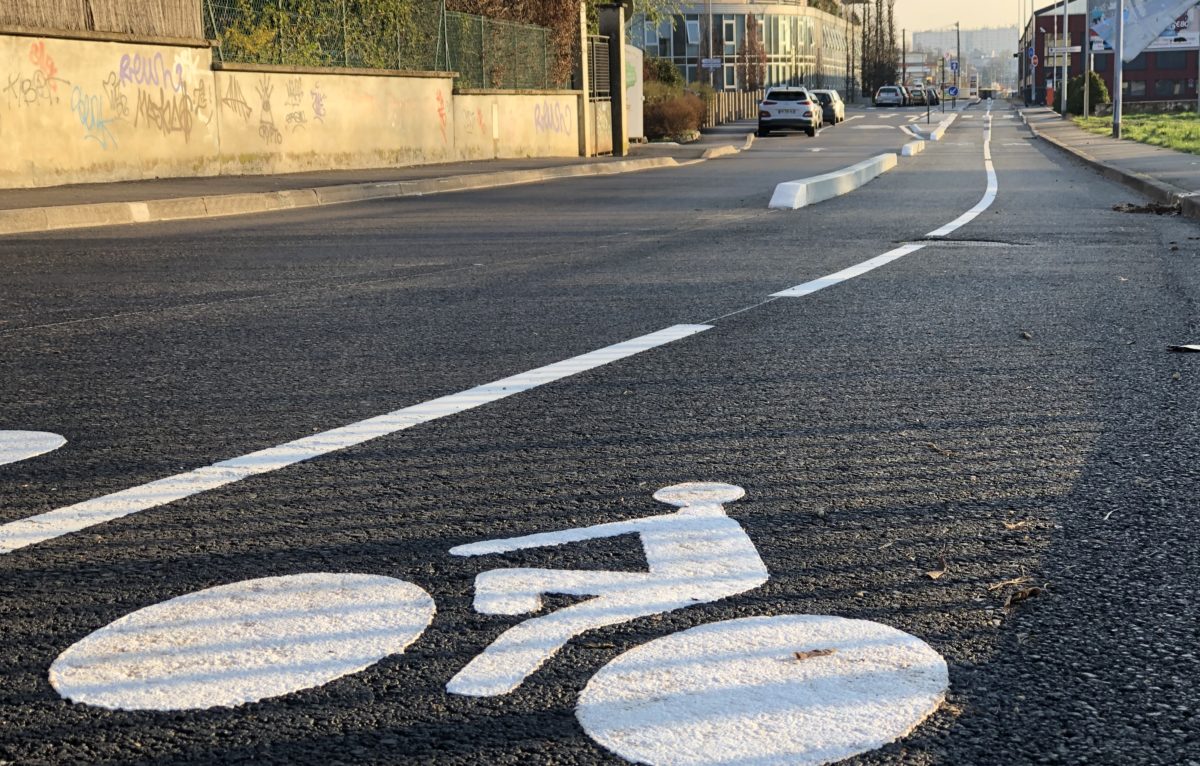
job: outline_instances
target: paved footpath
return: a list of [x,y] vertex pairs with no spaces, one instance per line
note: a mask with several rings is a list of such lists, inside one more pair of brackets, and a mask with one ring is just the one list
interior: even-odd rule
[[1128,140],[1121,140],[1088,132],[1044,106],[1022,110],[1021,115],[1035,135],[1076,157],[1108,177],[1135,188],[1156,201],[1167,204],[1182,203],[1184,215],[1200,218],[1200,206],[1188,198],[1200,193],[1200,156]]

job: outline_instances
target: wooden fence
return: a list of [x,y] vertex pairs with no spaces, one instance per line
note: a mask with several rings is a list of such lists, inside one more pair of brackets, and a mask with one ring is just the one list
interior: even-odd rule
[[0,0],[0,25],[57,32],[111,32],[153,37],[164,37],[202,39],[204,35],[201,19],[201,0]]
[[757,119],[759,104],[765,96],[765,90],[734,92],[722,91],[715,93],[712,102],[709,104],[703,127],[711,127],[740,120]]

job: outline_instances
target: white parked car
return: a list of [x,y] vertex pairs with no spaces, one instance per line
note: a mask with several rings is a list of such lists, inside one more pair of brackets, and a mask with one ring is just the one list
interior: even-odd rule
[[822,105],[810,91],[802,87],[776,87],[768,90],[759,108],[758,133],[760,137],[768,136],[772,131],[786,129],[803,130],[812,138],[822,126]]

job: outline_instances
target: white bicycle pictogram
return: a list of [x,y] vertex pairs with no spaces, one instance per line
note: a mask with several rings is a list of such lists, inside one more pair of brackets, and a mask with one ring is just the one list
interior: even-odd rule
[[[943,657],[918,638],[877,622],[813,615],[778,615],[718,621],[667,635],[619,654],[587,681],[574,713],[591,740],[624,759],[656,766],[734,764],[826,764],[869,751],[908,734],[940,706],[949,683]],[[404,651],[424,633],[436,614],[434,599],[417,584],[380,575],[307,573],[248,580],[202,590],[140,609],[93,632],[62,652],[49,668],[49,681],[60,695],[75,702],[120,710],[179,710],[244,705],[323,685]],[[672,513],[569,530],[480,542],[451,548],[453,556],[478,557],[637,533],[648,565],[645,573],[523,568],[489,569],[475,577],[474,609],[485,615],[518,615],[542,612],[545,595],[562,594],[591,598],[511,626],[447,682],[447,693],[490,698],[513,692],[574,637],[592,630],[736,596],[766,584],[770,575],[750,537],[723,506],[744,496],[742,488],[730,484],[686,483],[659,489],[653,498],[676,508]],[[52,435],[25,433],[19,449],[8,449],[11,462],[57,448]]]

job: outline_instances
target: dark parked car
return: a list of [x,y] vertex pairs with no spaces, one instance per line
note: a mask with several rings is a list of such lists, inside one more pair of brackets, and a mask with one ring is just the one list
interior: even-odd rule
[[845,120],[845,104],[836,90],[822,89],[812,91],[813,95],[817,98],[822,107],[823,113],[823,121],[828,124],[835,125]]

